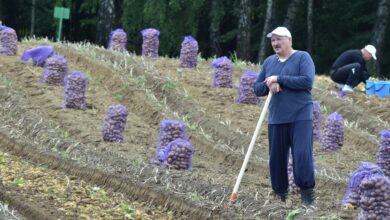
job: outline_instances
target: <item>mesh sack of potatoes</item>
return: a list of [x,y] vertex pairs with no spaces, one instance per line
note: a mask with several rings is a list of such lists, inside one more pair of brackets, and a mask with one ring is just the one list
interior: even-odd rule
[[[290,151],[288,165],[288,174],[289,186],[289,190],[294,193],[300,192],[300,188],[296,185],[294,175],[294,166],[291,150]],[[313,158],[313,167],[315,164],[315,160],[314,151],[312,156]]]
[[379,167],[383,170],[386,176],[390,177],[390,131],[388,130],[382,130],[380,134],[380,144],[377,156],[377,163]]
[[14,29],[5,26],[1,26],[0,24],[0,54],[10,56],[16,55],[18,47],[17,46],[17,35]]
[[313,104],[313,137],[314,141],[320,141],[321,139],[321,131],[322,113],[320,107],[318,103],[319,102],[314,101]]
[[122,143],[124,138],[124,135],[123,135],[125,128],[127,120],[128,112],[127,108],[125,106],[118,104],[120,105],[110,106],[109,107],[105,115],[103,125],[102,131],[103,139],[104,141],[111,142]]
[[160,152],[160,158],[164,161],[162,167],[167,167],[172,168],[178,170],[191,170],[192,168],[192,159],[194,151],[193,145],[189,142],[186,140],[182,139],[178,138],[180,139],[176,139],[168,144],[163,151]]
[[233,78],[234,66],[232,61],[225,56],[218,58],[211,63],[211,67],[213,68],[214,72],[214,77],[212,85],[215,88],[233,88],[234,82],[233,83]]
[[343,198],[341,203],[341,207],[345,207],[347,203],[348,204],[349,204],[356,207],[360,206],[360,202],[361,192],[359,186],[362,181],[365,177],[370,176],[375,174],[384,175],[384,174],[381,168],[375,164],[368,162],[361,162],[359,167],[352,173],[349,179],[348,186],[348,188]]
[[361,211],[356,219],[359,220],[381,220],[390,219],[390,180],[386,177],[382,175],[376,174],[372,174],[374,175],[367,176],[362,180],[359,186],[361,192],[360,205]]
[[63,85],[65,77],[68,71],[68,63],[66,59],[63,56],[59,55],[53,55],[47,59],[45,63],[45,67],[42,74],[41,81],[42,83],[54,85]]
[[64,101],[62,107],[67,108],[86,110],[86,93],[87,79],[82,72],[71,72],[73,73],[69,74],[65,77],[64,88]]
[[165,158],[161,158],[162,153],[165,148],[168,144],[169,143],[179,138],[184,140],[188,140],[189,136],[184,122],[173,120],[172,120],[165,119],[160,122],[159,134],[157,143],[156,148],[156,152],[154,158],[152,162],[155,165],[161,165]]
[[147,57],[155,58],[159,57],[158,53],[159,47],[159,37],[160,31],[159,31],[156,29],[152,28],[148,28],[141,31],[141,33],[143,37],[142,50],[142,56]]
[[255,95],[253,87],[257,78],[257,74],[252,71],[248,70],[241,75],[239,83],[238,92],[238,96],[236,102],[236,103],[241,104],[249,104],[254,105],[261,104],[261,98]]
[[333,113],[327,116],[325,121],[324,130],[321,142],[321,149],[324,151],[330,152],[334,152],[338,151],[342,147],[344,140],[344,121],[341,115],[337,112],[333,112]]
[[180,67],[185,68],[196,68],[197,64],[198,43],[192,36],[185,36],[185,38],[181,45],[180,58]]
[[108,45],[108,48],[116,51],[120,51],[121,52],[126,51],[127,39],[127,33],[122,29],[117,29],[113,31],[110,34]]

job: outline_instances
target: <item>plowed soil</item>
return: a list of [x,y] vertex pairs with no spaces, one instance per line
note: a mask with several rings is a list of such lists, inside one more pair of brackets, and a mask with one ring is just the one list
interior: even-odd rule
[[[323,76],[316,77],[313,97],[320,103],[324,120],[331,112],[338,111],[344,118],[346,127],[344,145],[338,153],[327,153],[320,150],[319,143],[315,144],[317,210],[302,210],[298,194],[290,194],[291,203],[281,204],[270,195],[271,190],[267,164],[268,154],[267,126],[263,126],[241,185],[237,200],[231,209],[225,208],[263,105],[236,105],[238,81],[241,74],[247,69],[257,70],[258,66],[237,64],[234,75],[235,89],[215,89],[211,87],[213,75],[209,60],[199,60],[199,66],[194,70],[178,68],[178,59],[165,58],[147,59],[131,54],[126,54],[110,51],[87,44],[59,44],[32,41],[20,43],[18,56],[7,57],[2,56],[0,62],[0,109],[1,133],[13,143],[17,142],[18,148],[6,146],[15,144],[1,144],[3,151],[38,164],[48,164],[48,169],[39,173],[50,173],[53,169],[63,172],[59,189],[68,188],[65,176],[77,175],[86,184],[83,192],[92,189],[94,184],[113,193],[121,193],[127,202],[138,202],[141,211],[148,206],[160,207],[155,218],[206,219],[283,219],[290,210],[300,209],[299,219],[314,219],[334,215],[344,219],[353,219],[360,210],[342,210],[339,204],[347,189],[347,183],[350,173],[358,167],[361,161],[375,162],[380,130],[389,128],[390,114],[390,98],[381,99],[375,96],[366,96],[362,90],[343,97],[338,97],[330,80]],[[19,57],[24,50],[40,44],[49,44],[55,45],[56,52],[66,57],[70,71],[82,71],[88,78],[86,111],[60,108],[63,101],[63,87],[43,85],[39,82],[43,68],[20,62]],[[186,122],[191,142],[194,146],[193,169],[189,171],[162,170],[151,165],[158,136],[159,122],[163,119],[174,119]],[[119,104],[127,106],[129,113],[122,145],[102,141],[101,131],[104,115],[109,106]],[[91,213],[81,213],[81,207],[75,215],[75,203],[80,200],[67,197],[69,203],[51,203],[49,195],[23,201],[34,204],[35,209],[48,210],[41,204],[50,204],[56,212],[55,216],[67,218],[67,213],[72,213],[71,217],[80,217]],[[16,195],[23,195],[19,186],[8,189]],[[97,210],[99,206],[91,201],[84,202]]]

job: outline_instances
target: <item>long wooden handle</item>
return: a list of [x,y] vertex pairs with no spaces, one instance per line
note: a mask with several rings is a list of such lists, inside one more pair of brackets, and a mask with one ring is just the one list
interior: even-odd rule
[[236,181],[228,206],[230,208],[232,204],[235,200],[237,196],[238,189],[243,176],[250,158],[255,142],[260,131],[261,126],[264,120],[269,104],[272,97],[272,92],[269,92],[268,96],[264,105],[258,122],[255,131],[253,135],[249,146],[243,163],[239,174]]

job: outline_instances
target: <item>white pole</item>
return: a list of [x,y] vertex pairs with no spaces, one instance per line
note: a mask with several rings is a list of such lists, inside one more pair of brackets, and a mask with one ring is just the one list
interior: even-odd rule
[[255,131],[253,135],[249,146],[243,163],[239,174],[236,181],[228,206],[230,208],[232,204],[235,200],[237,196],[238,189],[243,176],[252,151],[257,137],[261,127],[262,123],[264,120],[270,101],[272,97],[272,92],[269,92],[268,96],[264,105],[258,122]]

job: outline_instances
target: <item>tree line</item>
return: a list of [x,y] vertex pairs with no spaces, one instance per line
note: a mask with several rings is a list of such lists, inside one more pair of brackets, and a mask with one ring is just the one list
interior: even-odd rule
[[64,29],[63,33],[64,39],[72,42],[87,41],[106,46],[110,32],[117,28],[123,28],[128,34],[128,50],[140,54],[142,41],[140,30],[151,27],[161,30],[159,54],[177,58],[180,51],[180,45],[186,35],[191,35],[198,41],[201,57],[235,56],[240,59],[255,62],[262,62],[266,56],[272,54],[269,40],[264,36],[278,26],[287,26],[293,34],[293,48],[300,50],[306,50],[310,52],[316,64],[316,73],[327,74],[331,65],[338,55],[347,49],[355,49],[362,48],[367,44],[374,44],[377,49],[378,62],[370,61],[369,67],[374,76],[390,78],[390,53],[389,28],[388,28],[390,0],[361,0],[355,1],[333,0],[264,0],[260,1],[244,0],[90,0],[0,0],[0,20],[6,25],[15,29],[19,38],[30,36],[48,37],[55,40],[59,20],[53,17],[54,7],[61,6],[70,8],[70,19],[63,22]]

